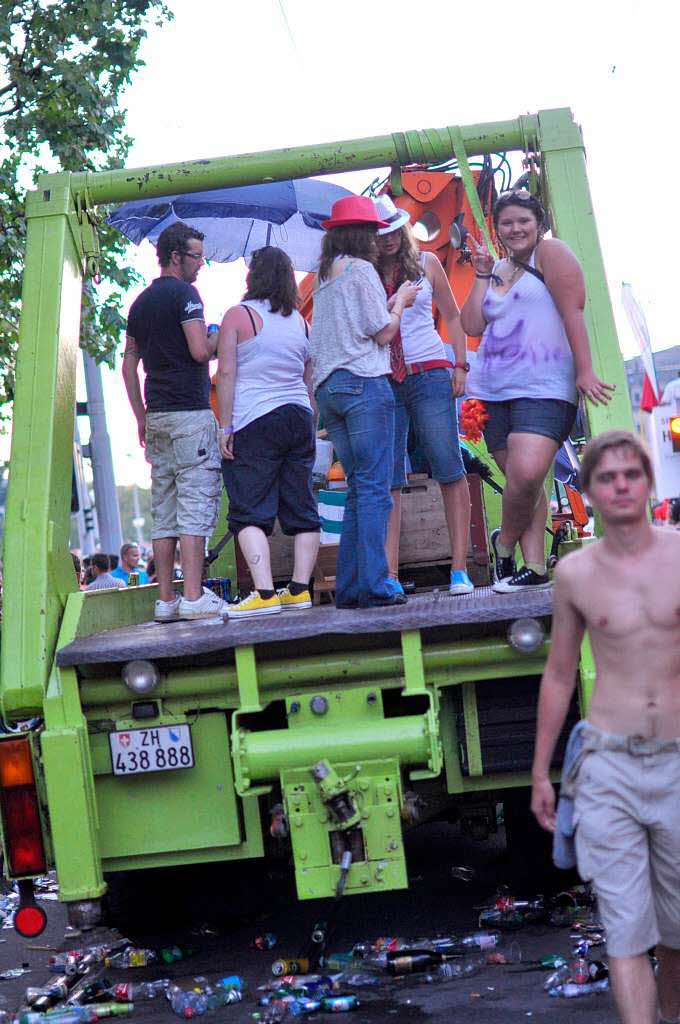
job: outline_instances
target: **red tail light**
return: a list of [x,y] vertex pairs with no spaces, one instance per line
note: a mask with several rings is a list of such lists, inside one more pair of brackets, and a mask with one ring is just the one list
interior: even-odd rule
[[37,793],[34,778],[30,742],[28,737],[0,742],[0,803],[7,853],[9,874],[15,876],[43,874],[46,870],[46,862],[43,844]]
[[14,917],[14,928],[23,938],[35,938],[43,932],[47,923],[47,916],[43,910],[36,905],[28,905],[20,907],[16,911]]

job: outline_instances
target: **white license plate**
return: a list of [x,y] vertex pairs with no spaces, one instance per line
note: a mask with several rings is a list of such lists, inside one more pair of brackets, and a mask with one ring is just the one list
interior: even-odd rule
[[193,767],[194,761],[190,726],[186,724],[153,727],[113,732],[109,734],[113,773],[117,775],[126,775],[189,768]]

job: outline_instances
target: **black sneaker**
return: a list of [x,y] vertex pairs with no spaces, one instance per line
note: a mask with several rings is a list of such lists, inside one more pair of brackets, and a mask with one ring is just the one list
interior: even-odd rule
[[493,590],[498,593],[503,593],[526,592],[532,590],[538,590],[547,589],[553,585],[548,574],[539,574],[526,567],[524,567],[511,576],[493,584]]
[[502,557],[498,554],[496,546],[500,533],[500,529],[498,528],[491,532],[491,541],[494,557],[494,566],[495,582],[499,582],[505,578],[513,576],[516,572],[516,564],[513,556]]

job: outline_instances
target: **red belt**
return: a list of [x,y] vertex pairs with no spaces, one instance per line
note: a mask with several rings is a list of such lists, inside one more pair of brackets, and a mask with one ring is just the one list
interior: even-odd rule
[[444,359],[435,359],[435,360],[406,364],[406,371],[407,375],[419,374],[431,369],[444,368],[453,369],[453,365],[450,360]]

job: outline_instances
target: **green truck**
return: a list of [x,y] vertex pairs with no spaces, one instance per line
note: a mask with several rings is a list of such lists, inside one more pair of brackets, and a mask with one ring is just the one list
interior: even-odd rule
[[[321,604],[308,613],[247,622],[155,624],[152,620],[155,586],[89,593],[78,591],[68,545],[75,387],[83,279],[98,272],[97,207],[135,198],[379,167],[433,166],[495,152],[521,151],[540,172],[540,184],[555,233],[571,245],[586,271],[587,315],[596,372],[617,389],[609,406],[588,409],[590,432],[633,424],[586,176],[583,140],[569,110],[559,108],[498,123],[451,127],[155,167],[44,176],[26,199],[27,237],[9,489],[6,509],[0,703],[7,732],[0,735],[0,802],[5,874],[19,881],[21,899],[15,925],[24,936],[38,934],[45,914],[35,905],[32,880],[54,865],[72,923],[96,923],[110,873],[264,857],[273,833],[291,843],[298,895],[305,899],[407,887],[403,832],[421,799],[430,810],[455,807],[477,835],[493,824],[496,803],[528,787],[537,690],[547,648],[552,594],[500,595],[483,586],[462,600],[434,591],[417,594],[403,607],[348,612]],[[586,647],[580,663],[580,701],[586,702],[594,671]],[[214,574],[236,577],[233,547],[224,548]],[[498,501],[488,503],[487,530],[497,525]]]

